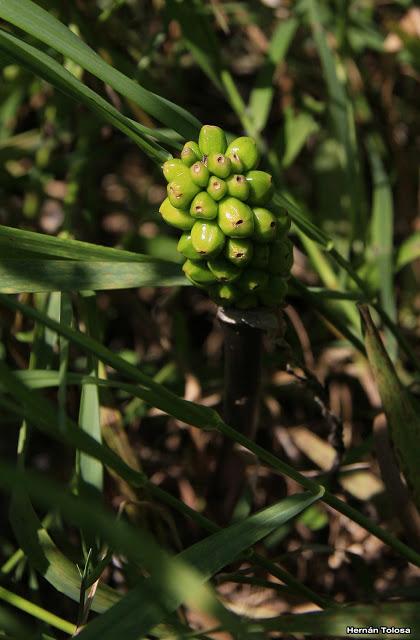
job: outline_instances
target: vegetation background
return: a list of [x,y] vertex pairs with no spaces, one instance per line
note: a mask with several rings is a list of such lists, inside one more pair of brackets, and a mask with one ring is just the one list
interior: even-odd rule
[[[52,23],[43,23],[30,0],[1,0],[0,5],[0,356],[2,529],[1,534],[0,638],[66,638],[83,628],[80,638],[219,637],[270,634],[276,637],[340,637],[348,624],[412,626],[411,638],[420,637],[419,518],[415,505],[419,495],[420,269],[419,140],[420,11],[411,0],[301,0],[187,1],[167,0],[39,0],[35,3],[98,53],[105,67]],[[218,418],[223,390],[222,338],[213,303],[183,280],[175,236],[156,213],[165,193],[160,164],[198,131],[199,122],[221,125],[231,135],[255,135],[264,153],[264,166],[274,174],[278,199],[292,214],[295,263],[284,314],[285,334],[267,338],[260,426],[256,443],[246,443]],[[245,446],[248,487],[239,501],[231,524],[217,533],[221,507],[212,490],[224,435]],[[129,79],[171,102],[154,103],[134,89]],[[390,429],[411,496],[387,441],[386,428]],[[374,323],[364,307],[362,325],[357,303],[369,303]]]

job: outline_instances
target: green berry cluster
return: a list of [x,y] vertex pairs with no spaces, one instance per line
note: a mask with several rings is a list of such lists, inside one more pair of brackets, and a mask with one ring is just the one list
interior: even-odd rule
[[224,131],[217,126],[205,125],[200,132],[198,143],[192,141],[185,143],[180,159],[171,159],[164,163],[163,172],[167,182],[167,196],[159,210],[164,220],[169,224],[183,231],[178,243],[178,250],[186,259],[182,268],[186,277],[196,286],[205,289],[218,304],[245,309],[260,307],[275,307],[281,304],[287,290],[287,281],[293,261],[292,245],[287,235],[291,220],[286,213],[273,212],[268,206],[273,194],[272,177],[268,172],[256,170],[260,157],[255,141],[249,137],[239,137],[228,146]]

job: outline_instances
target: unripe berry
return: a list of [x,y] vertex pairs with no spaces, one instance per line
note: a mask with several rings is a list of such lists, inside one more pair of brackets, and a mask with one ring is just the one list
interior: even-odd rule
[[245,202],[248,198],[250,190],[247,180],[243,175],[238,174],[234,174],[227,179],[227,186],[229,195],[238,199]]
[[181,160],[187,167],[191,167],[193,164],[201,159],[201,153],[199,148],[197,144],[191,141],[190,141],[185,144],[181,153]]
[[182,268],[186,276],[187,276],[195,283],[208,284],[216,282],[216,278],[215,277],[202,261],[197,262],[190,260],[186,260]]
[[177,250],[187,258],[193,260],[200,260],[202,257],[194,248],[192,244],[191,233],[183,233],[178,241]]
[[277,224],[277,236],[278,238],[287,234],[291,226],[291,219],[287,212],[283,210],[279,211],[274,211],[276,216]]
[[258,298],[256,294],[250,293],[241,298],[240,299],[235,305],[237,307],[244,310],[251,309],[255,308],[259,306],[259,302]]
[[269,243],[275,240],[277,233],[277,220],[274,214],[268,209],[258,207],[252,209],[254,216],[254,237],[257,243]]
[[190,172],[191,178],[195,184],[203,188],[207,187],[210,178],[210,174],[208,169],[203,162],[196,162],[190,167]]
[[235,265],[239,267],[243,267],[251,261],[254,249],[252,241],[248,239],[238,238],[229,238],[226,243],[225,252],[226,258]]
[[252,205],[264,205],[271,199],[273,192],[272,176],[264,171],[255,170],[247,172],[246,176],[250,189],[249,198],[249,203]]
[[231,197],[227,197],[219,203],[218,223],[223,232],[229,237],[250,237],[254,230],[254,218],[252,210],[246,204],[235,198]]
[[225,133],[220,127],[211,125],[204,125],[201,130],[199,136],[199,142],[198,142],[200,150],[203,155],[208,156],[215,153],[220,154],[224,153],[227,145]]
[[216,218],[218,213],[218,205],[206,191],[202,191],[196,195],[193,200],[190,207],[190,213],[192,217],[196,218],[200,218],[210,220]]
[[182,230],[187,231],[191,229],[194,223],[194,219],[190,216],[188,211],[173,206],[168,198],[166,198],[161,205],[159,209],[163,219],[170,225],[177,228]]
[[260,289],[264,289],[267,285],[269,276],[266,272],[257,269],[247,268],[243,272],[238,282],[239,288],[246,292],[253,292]]
[[243,136],[234,140],[228,147],[226,151],[226,155],[231,156],[231,154],[236,154],[239,158],[243,165],[243,169],[246,171],[256,168],[258,164],[260,156],[256,143],[253,139],[247,136]]
[[227,193],[227,185],[225,181],[215,176],[211,176],[207,187],[207,191],[212,198],[217,202],[224,198]]
[[275,307],[279,306],[283,303],[285,296],[287,292],[287,284],[283,277],[277,276],[271,276],[265,289],[261,290],[258,294],[259,298],[264,305],[268,307]]
[[216,153],[208,156],[207,161],[207,166],[211,174],[223,179],[227,178],[231,172],[231,163],[229,159],[222,154]]
[[168,184],[167,189],[168,196],[171,203],[174,207],[182,209],[188,209],[194,196],[201,190],[191,179],[189,172],[187,176],[181,175],[179,176]]
[[234,286],[230,284],[219,284],[212,287],[210,291],[212,296],[218,304],[230,305],[234,303],[241,298],[241,292]]
[[196,221],[192,227],[191,236],[193,246],[196,251],[200,254],[202,258],[208,258],[213,257],[219,254],[224,246],[225,238],[223,233],[216,223],[212,221],[204,222]]
[[268,266],[270,273],[285,277],[289,277],[291,268],[293,264],[293,244],[286,236],[278,240],[271,246],[270,251],[269,265]]
[[257,269],[266,269],[268,265],[269,261],[270,251],[269,245],[265,244],[255,244],[254,247],[254,251],[252,260],[250,262],[250,266]]
[[180,159],[172,158],[164,163],[162,168],[165,179],[169,182],[176,180],[180,175],[189,175],[189,170]]
[[233,171],[238,174],[242,174],[242,173],[244,169],[244,165],[243,163],[236,152],[235,151],[225,155],[229,158],[231,162],[231,166]]
[[238,279],[242,273],[240,268],[236,267],[226,259],[218,257],[207,262],[208,267],[216,277],[219,282],[232,282]]

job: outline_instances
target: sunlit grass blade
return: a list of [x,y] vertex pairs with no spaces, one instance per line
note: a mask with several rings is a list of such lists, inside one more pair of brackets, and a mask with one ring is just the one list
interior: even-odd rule
[[100,116],[104,120],[121,131],[136,143],[146,153],[158,163],[162,163],[172,155],[150,138],[151,136],[177,148],[180,146],[168,137],[140,124],[125,116],[98,94],[84,84],[55,60],[41,51],[9,33],[0,30],[0,50],[18,62],[24,67],[45,80],[72,98],[79,104],[83,104]]
[[416,260],[420,259],[420,231],[418,231],[413,233],[402,243],[397,252],[396,259],[396,270],[399,271],[404,267]]
[[309,112],[302,111],[295,114],[293,109],[289,107],[285,109],[284,140],[284,152],[281,159],[283,167],[286,168],[290,166],[298,155],[307,141],[309,137],[320,129],[319,125]]
[[[379,281],[380,299],[382,307],[395,323],[397,316],[394,285],[393,250],[394,211],[391,184],[374,140],[372,137],[368,142],[368,149],[371,166],[373,189],[373,194],[370,235],[370,251],[373,262],[377,266]],[[394,363],[397,355],[397,341],[388,328],[386,334],[387,351]]]
[[390,436],[399,465],[405,476],[409,489],[418,508],[420,508],[420,405],[417,399],[408,392],[401,384],[388,354],[382,342],[366,305],[361,305],[360,309],[365,331],[365,341],[367,354],[379,391],[388,421],[390,432]]
[[250,114],[256,130],[259,132],[263,130],[267,123],[275,91],[273,84],[273,78],[277,65],[281,63],[286,57],[289,48],[296,32],[298,25],[298,21],[294,16],[284,21],[279,22],[271,38],[265,63],[260,69],[254,86],[250,94],[249,107]]
[[49,12],[30,0],[0,0],[0,17],[66,56],[97,77],[123,95],[137,104],[149,114],[170,128],[177,131],[186,138],[196,138],[200,124],[196,118],[180,107],[161,97],[147,90],[108,64],[83,41]]
[[8,603],[8,604],[53,627],[68,634],[73,634],[75,630],[75,625],[63,619],[47,610],[15,593],[11,592],[0,586],[0,599]]
[[[207,580],[218,571],[236,559],[244,551],[274,530],[300,513],[322,496],[322,490],[318,494],[304,493],[291,496],[274,505],[255,514],[243,521],[214,534],[197,543],[177,556],[189,566],[194,567],[199,573],[203,580]],[[141,583],[104,615],[92,622],[80,635],[81,640],[93,640],[99,636],[104,640],[113,640],[113,634],[117,628],[127,640],[135,640],[145,633],[145,618],[150,629],[154,626],[150,620],[152,614],[148,611],[139,611],[137,605],[141,600],[144,589],[153,586],[153,578]]]

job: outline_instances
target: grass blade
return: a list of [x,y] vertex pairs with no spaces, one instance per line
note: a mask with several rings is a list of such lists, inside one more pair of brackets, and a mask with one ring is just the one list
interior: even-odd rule
[[24,67],[45,80],[73,99],[79,104],[83,104],[100,116],[104,120],[108,122],[129,137],[153,159],[159,163],[164,162],[171,154],[154,142],[150,137],[157,137],[170,146],[180,147],[171,138],[161,135],[156,131],[144,126],[125,116],[98,94],[85,85],[55,60],[38,49],[28,44],[22,40],[0,29],[0,50],[18,62]]
[[396,258],[396,270],[399,271],[404,267],[416,260],[420,259],[420,231],[417,231],[408,237],[401,245],[398,250]]
[[149,114],[170,128],[175,130],[186,138],[196,138],[201,124],[196,118],[180,107],[161,97],[145,89],[108,64],[83,41],[50,13],[31,0],[0,0],[0,17],[66,56],[97,77],[130,100],[136,103]]
[[389,356],[381,340],[377,330],[373,322],[367,306],[361,305],[360,310],[365,330],[365,341],[367,354],[379,391],[390,429],[390,437],[393,443],[396,456],[401,469],[407,481],[408,486],[418,509],[420,509],[420,407],[418,401],[401,385]]

